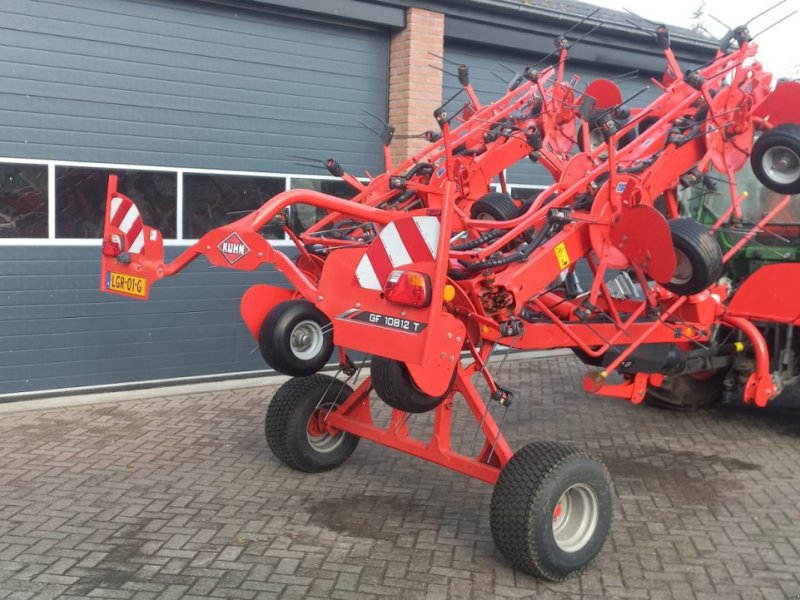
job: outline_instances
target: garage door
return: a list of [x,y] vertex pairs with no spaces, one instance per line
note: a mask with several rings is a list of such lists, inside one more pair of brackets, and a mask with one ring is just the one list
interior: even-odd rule
[[372,135],[357,123],[364,107],[378,115],[386,112],[386,70],[388,46],[386,33],[217,7],[199,2],[140,2],[128,0],[18,0],[0,4],[0,31],[3,40],[0,61],[0,156],[295,173],[298,168],[286,154],[337,155],[341,163],[357,170],[379,167],[380,149]]
[[[381,143],[358,123],[366,111],[386,115],[388,32],[344,24],[250,11],[198,1],[74,0],[19,0],[0,2],[0,239],[0,285],[0,397],[46,390],[258,371],[266,369],[237,313],[240,296],[253,282],[281,283],[275,271],[253,273],[213,270],[197,262],[177,278],[161,281],[146,304],[112,297],[98,292],[99,250],[105,184],[109,172],[119,173],[129,194],[141,202],[145,221],[163,230],[170,258],[211,227],[235,219],[286,188],[308,188],[345,196],[352,191],[289,155],[336,159],[354,173],[381,171]],[[313,210],[292,214],[292,225],[314,219]],[[278,241],[285,236],[279,226],[264,233]]]

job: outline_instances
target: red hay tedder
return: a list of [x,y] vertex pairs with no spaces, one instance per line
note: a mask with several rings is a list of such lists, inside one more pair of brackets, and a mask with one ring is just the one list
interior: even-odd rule
[[[301,189],[281,193],[247,216],[209,232],[169,264],[164,262],[161,233],[143,224],[135,204],[117,191],[115,176],[109,180],[100,289],[145,300],[156,280],[176,274],[202,254],[211,265],[250,271],[268,263],[281,272],[292,286],[255,285],[242,297],[241,312],[268,365],[293,377],[273,395],[266,416],[266,441],[275,455],[293,469],[314,473],[340,466],[363,437],[495,485],[490,516],[492,534],[501,552],[522,571],[555,581],[582,570],[602,548],[612,520],[611,482],[605,467],[580,448],[536,441],[513,453],[472,379],[484,378],[491,401],[509,408],[514,394],[493,378],[490,357],[498,346],[516,349],[570,348],[594,370],[583,379],[586,390],[639,403],[647,397],[682,409],[696,407],[727,390],[741,389],[744,401],[764,407],[796,373],[793,328],[800,318],[800,263],[774,262],[737,281],[722,275],[726,265],[745,244],[767,231],[800,187],[800,83],[783,81],[772,89],[771,78],[753,58],[757,49],[744,26],[728,32],[713,61],[684,73],[670,47],[667,28],[654,32],[668,62],[659,97],[645,108],[627,108],[615,83],[597,79],[579,93],[576,79],[564,80],[564,65],[570,45],[563,36],[556,40],[556,66],[525,69],[499,101],[482,106],[470,85],[467,67],[458,70],[468,101],[451,113],[448,102],[434,113],[441,132],[427,132],[428,148],[397,167],[391,167],[391,127],[384,127],[386,171],[363,184],[331,159],[326,166],[359,191],[351,201]],[[505,168],[528,158],[545,166],[554,183],[530,202],[515,201],[506,193]],[[682,216],[679,192],[716,189],[716,174],[726,181],[730,198],[711,224]],[[464,400],[486,438],[476,457],[454,452],[450,439],[455,396]],[[749,163],[762,185],[780,195],[756,223],[741,219],[749,194],[737,192],[735,174]],[[285,208],[300,203],[327,210],[327,216],[300,235],[285,225]],[[258,232],[278,218],[300,253],[294,259],[272,247]],[[409,414],[434,411],[433,435],[425,442],[409,435]],[[372,421],[372,393],[392,408],[391,421],[385,428]],[[736,227],[741,238],[724,252],[714,234]],[[371,357],[369,377],[361,378],[350,357],[356,352]],[[318,373],[328,362],[337,345],[340,369],[335,377]],[[574,273],[579,262],[591,273],[591,282],[583,288]]]

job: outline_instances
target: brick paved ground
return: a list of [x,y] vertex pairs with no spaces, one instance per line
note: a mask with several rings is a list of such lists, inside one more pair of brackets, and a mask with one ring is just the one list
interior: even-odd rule
[[[2,415],[0,428],[0,598],[59,597],[124,598],[517,598],[629,597],[638,598],[794,598],[800,596],[800,402],[788,399],[762,411],[730,404],[700,415],[677,414],[584,395],[579,386],[580,367],[571,357],[510,363],[508,381],[521,392],[505,428],[514,447],[534,439],[559,439],[585,445],[605,460],[615,480],[617,499],[612,535],[594,566],[580,578],[558,585],[543,583],[512,570],[493,547],[488,526],[490,487],[364,441],[344,468],[322,475],[304,475],[289,470],[272,457],[263,440],[263,414],[272,389],[249,389]],[[469,447],[475,426],[459,419],[457,440]]]

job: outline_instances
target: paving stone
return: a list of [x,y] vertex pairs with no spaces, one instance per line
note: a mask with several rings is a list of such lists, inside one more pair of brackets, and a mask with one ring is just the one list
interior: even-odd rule
[[[263,416],[274,387],[159,397],[157,389],[145,400],[9,414],[0,425],[0,598],[114,598],[138,600],[212,598],[555,598],[757,598],[800,597],[800,395],[791,391],[763,410],[732,402],[698,414],[672,413],[648,406],[588,396],[581,389],[582,366],[569,356],[508,362],[497,380],[518,392],[503,429],[512,448],[539,439],[554,439],[586,447],[607,464],[615,483],[615,517],[610,538],[600,556],[581,577],[559,584],[544,583],[514,570],[493,546],[488,524],[490,486],[365,441],[346,464],[332,472],[312,476],[287,469],[271,455],[263,440]],[[465,407],[455,404],[453,446],[468,452],[476,426]],[[431,427],[431,415],[413,415],[408,424],[413,433]],[[388,418],[389,410],[378,406],[376,421]],[[492,412],[499,421],[503,409],[494,405]]]

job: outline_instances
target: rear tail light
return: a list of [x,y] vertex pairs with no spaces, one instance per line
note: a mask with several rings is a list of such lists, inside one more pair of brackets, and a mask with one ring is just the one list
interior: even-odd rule
[[104,239],[102,246],[102,252],[104,256],[112,258],[118,257],[123,251],[122,237],[116,234],[112,234]]
[[418,307],[426,307],[430,304],[431,298],[431,288],[430,279],[427,274],[410,271],[394,270],[390,274],[384,286],[384,295],[387,300],[394,303]]

